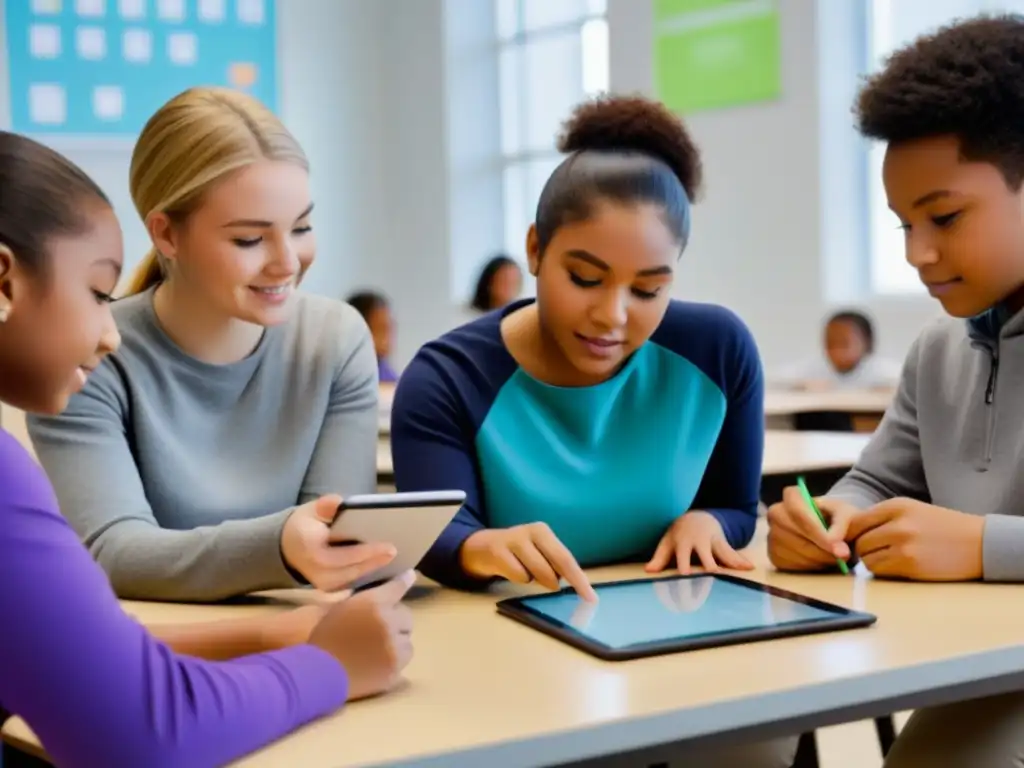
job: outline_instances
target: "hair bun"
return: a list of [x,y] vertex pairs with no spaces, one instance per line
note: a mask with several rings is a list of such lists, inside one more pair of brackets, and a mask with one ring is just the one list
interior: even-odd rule
[[624,96],[604,95],[583,103],[575,109],[564,125],[556,147],[565,154],[586,151],[631,151],[643,153],[661,160],[676,174],[691,201],[698,199],[702,182],[702,165],[699,152],[681,119],[659,102],[639,96]]

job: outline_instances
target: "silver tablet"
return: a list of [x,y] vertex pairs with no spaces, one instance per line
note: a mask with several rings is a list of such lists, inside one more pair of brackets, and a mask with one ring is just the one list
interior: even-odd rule
[[341,545],[365,542],[387,542],[395,546],[398,554],[391,563],[366,575],[350,586],[355,589],[387,580],[417,566],[420,561],[462,507],[466,497],[463,491],[434,491],[426,492],[364,495],[350,497],[343,501],[331,526],[330,540],[332,544]]

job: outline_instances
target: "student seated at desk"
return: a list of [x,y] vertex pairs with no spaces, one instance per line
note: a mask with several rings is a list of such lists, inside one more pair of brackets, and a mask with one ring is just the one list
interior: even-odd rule
[[[932,582],[980,580],[1024,584],[1024,184],[1024,16],[1000,16],[961,21],[898,51],[860,93],[857,108],[860,131],[868,137],[888,142],[882,173],[888,200],[906,232],[906,258],[950,317],[925,328],[910,351],[895,402],[853,470],[819,501],[831,529],[817,525],[793,488],[769,511],[769,555],[777,568],[794,571],[833,570],[836,557],[856,556],[877,576]],[[966,767],[1024,765],[1024,692],[918,710],[911,716],[884,765],[888,768],[921,766]],[[1001,610],[1012,610],[1013,594],[1000,591]]]
[[382,294],[371,291],[360,291],[348,297],[346,301],[358,311],[369,327],[378,363],[378,377],[381,385],[393,385],[397,380],[399,375],[389,361],[394,338],[394,321],[389,303]]
[[[213,766],[226,764],[341,706],[345,701],[389,690],[411,656],[410,616],[399,600],[412,582],[408,576],[326,608],[312,606],[262,618],[146,629],[121,609],[108,581],[62,516],[45,474],[13,436],[0,429],[0,609],[0,725],[12,714],[22,717],[40,739],[53,763],[63,767]],[[122,234],[108,199],[90,178],[60,155],[24,137],[0,131],[0,401],[30,411],[57,413],[121,342],[108,306],[122,267]]]
[[300,146],[275,116],[257,101],[236,91],[196,88],[174,97],[149,120],[134,147],[129,191],[155,245],[134,277],[128,295],[112,307],[124,344],[97,371],[60,417],[30,419],[29,430],[39,458],[54,484],[63,511],[123,597],[188,601],[216,600],[255,590],[309,584],[332,591],[393,558],[390,545],[328,546],[328,527],[342,494],[372,493],[376,487],[376,451],[379,425],[377,363],[367,326],[348,304],[296,291],[315,254],[307,160]]
[[[679,119],[660,104],[639,98],[608,97],[581,105],[568,122],[559,149],[568,155],[545,184],[526,243],[530,270],[537,280],[537,296],[476,320],[423,347],[401,377],[392,412],[392,447],[396,484],[400,492],[458,488],[468,495],[463,509],[420,564],[420,570],[444,584],[464,588],[481,587],[497,577],[556,589],[563,577],[587,600],[595,597],[582,567],[640,559],[653,574],[676,564],[686,573],[694,560],[710,569],[753,567],[737,550],[749,544],[756,524],[764,437],[763,377],[757,349],[749,331],[735,315],[720,307],[671,300],[674,275],[690,234],[691,204],[701,186],[700,154]],[[702,757],[701,765],[788,766],[796,749],[795,738]]]
[[772,379],[773,386],[798,390],[816,391],[839,390],[894,389],[899,380],[901,369],[900,363],[879,357],[874,352],[875,334],[872,322],[865,314],[850,309],[832,314],[824,326],[824,356],[820,359],[806,361],[783,368]]

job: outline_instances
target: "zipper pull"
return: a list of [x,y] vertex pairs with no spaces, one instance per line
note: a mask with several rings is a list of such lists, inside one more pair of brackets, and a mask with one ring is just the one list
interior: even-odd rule
[[990,373],[987,384],[985,395],[985,401],[986,405],[992,405],[994,401],[994,392],[998,370],[999,360],[997,353],[993,353],[991,359]]

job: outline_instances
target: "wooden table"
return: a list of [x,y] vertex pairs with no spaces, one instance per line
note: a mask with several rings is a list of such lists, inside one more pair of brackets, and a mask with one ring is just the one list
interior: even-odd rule
[[12,434],[17,439],[34,455],[34,451],[31,445],[27,430],[25,415],[22,411],[18,410],[6,405],[0,404],[0,427]]
[[787,429],[800,428],[800,422],[824,415],[830,417],[827,428],[817,424],[806,429],[839,428],[831,426],[836,416],[844,417],[854,430],[872,432],[891,403],[895,393],[888,390],[847,391],[812,392],[768,391],[765,397],[765,411],[768,428]]
[[[602,662],[494,613],[495,598],[523,591],[505,584],[490,594],[472,595],[426,587],[411,601],[416,619],[416,656],[408,670],[408,686],[386,697],[353,704],[340,713],[301,730],[236,764],[248,768],[418,765],[427,768],[511,768],[564,763],[684,741],[710,743],[796,733],[832,724],[1024,687],[1024,613],[1005,609],[1024,598],[1024,586],[987,584],[921,584],[878,581],[863,577],[782,575],[764,568],[763,531],[750,553],[761,565],[752,578],[876,614],[880,621],[872,628],[715,649],[615,664]],[[276,608],[125,603],[127,609],[146,622],[205,620]],[[38,742],[23,722],[14,718],[3,733],[16,747],[39,753]],[[634,566],[593,571],[595,581],[638,575]],[[665,753],[646,751],[642,759],[654,762]]]
[[798,432],[782,430],[767,430],[765,437],[765,447],[762,471],[764,475],[780,475],[797,474],[825,470],[847,470],[853,466],[870,440],[870,436],[856,433],[830,432]]

